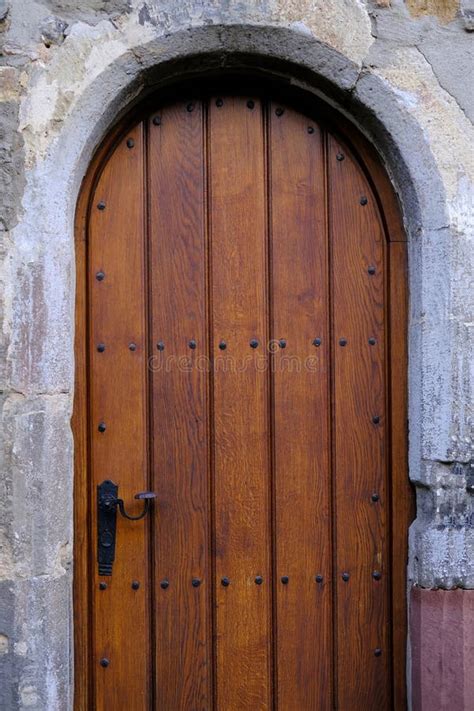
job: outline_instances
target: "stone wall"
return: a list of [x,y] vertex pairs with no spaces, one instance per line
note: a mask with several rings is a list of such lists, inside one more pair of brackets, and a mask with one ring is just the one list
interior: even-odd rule
[[324,97],[354,121],[377,147],[401,200],[410,246],[410,476],[417,486],[417,518],[410,531],[410,583],[425,588],[474,588],[473,498],[471,385],[472,263],[474,152],[473,38],[474,5],[467,0],[113,0],[0,0],[0,277],[2,285],[1,366],[2,437],[0,495],[0,708],[53,711],[72,708],[72,625],[71,618],[73,446],[69,423],[73,394],[74,263],[73,218],[80,183],[92,154],[110,126],[140,95],[188,72],[237,66],[282,77]]

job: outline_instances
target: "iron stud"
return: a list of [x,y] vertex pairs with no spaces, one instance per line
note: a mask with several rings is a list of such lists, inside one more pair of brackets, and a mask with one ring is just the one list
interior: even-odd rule
[[223,105],[223,99],[221,98],[216,99],[216,103],[215,101],[217,107],[222,107]]
[[320,574],[319,574],[315,576],[315,579],[317,583],[322,583],[323,581],[323,576]]
[[192,586],[196,588],[200,586],[201,582],[202,581],[198,578],[193,578],[192,581]]
[[280,339],[279,342],[279,347],[282,348],[286,348],[287,342],[285,339]]
[[374,571],[372,574],[373,579],[378,581],[381,579],[382,575],[380,571]]
[[100,201],[97,205],[97,209],[101,210],[101,211],[105,209],[106,205],[104,201]]
[[263,583],[263,577],[259,575],[255,577],[255,584],[260,585]]
[[140,582],[136,580],[133,580],[131,584],[132,589],[134,590],[138,590],[140,587]]
[[342,337],[339,341],[339,345],[344,347],[345,346],[347,345],[347,339],[343,338]]
[[342,579],[344,582],[348,582],[350,578],[350,577],[349,573],[345,572],[343,573],[342,574]]
[[258,347],[259,343],[257,339],[252,339],[250,342],[250,347],[254,349],[256,349]]
[[289,576],[285,575],[281,577],[281,583],[285,585],[287,585],[289,581]]
[[109,659],[105,658],[102,658],[100,661],[100,665],[105,668],[109,666],[110,662]]
[[106,431],[106,426],[105,422],[100,422],[98,426],[98,431],[102,433]]
[[375,503],[378,502],[380,497],[379,496],[375,491],[371,496],[371,501]]
[[225,350],[227,347],[227,345],[225,341],[220,341],[218,346],[220,350]]
[[277,109],[276,107],[275,114],[279,117],[281,117],[283,115],[284,111],[284,109],[280,107],[278,107]]
[[344,154],[340,153],[339,152],[336,156],[337,161],[342,162],[345,158]]
[[157,115],[155,116],[154,116],[152,121],[154,125],[158,126],[161,125],[161,117]]
[[224,587],[226,587],[230,585],[230,581],[228,577],[223,577],[221,580],[221,585]]
[[375,275],[376,271],[376,270],[375,266],[372,266],[372,265],[368,267],[368,271],[367,269],[369,275]]
[[105,350],[105,344],[101,343],[100,342],[97,346],[97,350],[99,353],[103,353]]
[[380,657],[382,654],[382,650],[381,648],[377,648],[374,650],[374,654],[376,657]]
[[160,587],[164,590],[166,590],[169,586],[169,581],[166,579],[165,579],[160,582]]
[[380,420],[380,416],[377,415],[372,417],[372,423],[375,424],[379,424]]
[[102,581],[99,584],[99,589],[102,591],[107,589],[107,583],[106,583]]
[[129,343],[128,347],[130,351],[136,351],[137,346],[136,345],[136,344],[132,342],[130,343]]
[[321,345],[322,341],[322,339],[320,338],[315,338],[312,343],[315,347],[319,347]]
[[368,339],[368,343],[371,345],[375,345],[376,343],[376,339],[372,337]]
[[192,350],[196,349],[197,345],[196,341],[193,339],[188,342],[189,349],[190,348]]
[[163,351],[165,347],[164,343],[163,341],[159,341],[156,346],[159,351]]
[[247,101],[247,106],[249,109],[253,109],[255,105],[255,102],[251,99]]
[[105,273],[101,271],[100,271],[96,273],[96,279],[97,281],[101,281],[104,280],[105,276]]
[[314,127],[312,126],[308,126],[307,130],[308,134],[313,134],[314,132]]
[[360,204],[363,206],[367,205],[368,201],[367,197],[363,196],[360,199]]
[[127,139],[126,144],[129,149],[134,147],[135,143],[133,139],[132,138],[128,138],[130,139]]

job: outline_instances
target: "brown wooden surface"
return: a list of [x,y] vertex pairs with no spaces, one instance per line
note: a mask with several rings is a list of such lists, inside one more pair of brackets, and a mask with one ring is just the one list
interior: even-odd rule
[[[385,385],[384,235],[372,193],[360,170],[340,142],[329,137],[328,153],[329,203],[334,364],[333,373],[333,411],[334,433],[333,447],[335,543],[335,576],[337,583],[337,647],[336,664],[338,709],[389,708],[391,695],[389,667],[390,663],[388,602],[389,568],[388,524],[389,506],[387,487]],[[376,503],[370,499],[374,492],[380,497]],[[373,572],[381,573],[380,581],[373,578]],[[379,425],[372,422],[374,415],[380,418]],[[368,274],[369,267],[375,267],[375,275]],[[375,345],[369,345],[369,338],[375,338]],[[375,649],[381,649],[381,656],[375,656]],[[349,574],[349,580],[344,581],[343,574]]]
[[[264,350],[267,338],[266,249],[266,221],[264,179],[264,137],[260,101],[250,110],[244,98],[226,98],[220,107],[212,97],[209,106],[209,121],[211,266],[212,344],[214,360],[214,507],[215,513],[217,676],[217,708],[271,708],[270,652],[271,644],[270,575],[270,516],[269,457],[268,374],[254,365]],[[249,345],[252,338],[259,340],[259,347],[253,350]],[[226,576],[231,584],[225,588],[220,581]],[[264,577],[261,586],[254,583],[257,575]],[[226,351],[218,349],[221,340],[227,343]]]
[[[221,107],[215,99],[171,102],[127,133],[119,128],[97,156],[83,187],[76,220],[78,255],[76,397],[73,423],[76,443],[76,554],[75,567],[76,709],[140,709],[352,709],[405,707],[406,574],[407,532],[413,502],[406,469],[406,291],[404,235],[395,198],[373,151],[361,136],[351,135],[355,153],[319,125],[286,105],[224,94]],[[152,487],[159,495],[153,512],[147,521],[129,522],[119,517],[116,559],[107,590],[99,591],[96,570],[96,484],[106,478],[115,479],[128,508],[136,514],[135,491]],[[86,313],[90,322],[89,364],[86,357]],[[104,282],[94,280],[99,268],[107,272]],[[88,262],[89,310],[84,284]],[[106,433],[96,431],[99,419],[107,423]],[[107,669],[98,664],[103,656],[111,660]],[[98,341],[107,343],[103,354],[96,351]],[[133,578],[142,584],[137,592],[130,587]],[[356,161],[357,154],[365,159],[365,171]],[[270,340],[285,338],[285,349]],[[95,208],[104,198],[106,210]]]
[[[149,204],[151,264],[150,277],[152,327],[150,346],[152,375],[153,439],[153,482],[158,495],[156,516],[154,520],[156,705],[163,709],[209,709],[212,703],[211,671],[212,667],[210,606],[209,602],[212,589],[209,543],[210,532],[209,477],[208,371],[205,360],[208,352],[206,302],[206,281],[207,259],[205,220],[205,188],[203,119],[201,102],[180,103],[160,111],[161,125],[149,122],[148,166],[150,190]],[[163,580],[170,582],[167,590],[159,587]],[[164,343],[164,351],[157,350],[157,342]],[[199,587],[192,587],[193,578],[200,581]],[[190,341],[195,341],[196,349],[189,348]]]
[[87,310],[87,236],[88,206],[93,175],[89,174],[86,181],[86,189],[81,190],[75,224],[76,277],[75,348],[75,388],[73,413],[71,422],[74,435],[74,570],[73,587],[74,603],[73,612],[74,634],[74,706],[77,711],[86,711],[89,707],[91,690],[90,667],[89,661],[91,638],[90,609],[90,591],[89,509],[89,471],[88,408],[87,387],[88,373],[87,362],[88,344],[84,327]]
[[391,447],[391,472],[392,566],[391,589],[392,613],[392,645],[394,709],[404,709],[407,705],[406,665],[405,658],[407,619],[407,589],[406,570],[408,562],[408,529],[414,517],[414,493],[408,477],[407,449],[406,444],[408,439],[407,404],[407,380],[408,352],[406,335],[408,320],[407,277],[407,260],[406,245],[401,242],[391,242],[389,246],[389,262],[387,270],[389,277],[390,319],[390,349],[393,356],[389,362],[390,385]]
[[[106,479],[112,479],[119,487],[119,494],[132,516],[140,512],[142,504],[134,500],[135,493],[148,489],[147,454],[146,320],[144,271],[145,253],[145,213],[143,129],[140,123],[126,136],[135,142],[130,149],[122,139],[106,165],[93,195],[90,217],[89,286],[90,419],[89,424],[91,455],[90,507],[92,531],[96,531],[97,485]],[[94,683],[94,698],[97,709],[123,708],[124,698],[129,710],[147,709],[150,701],[150,638],[148,601],[149,587],[147,520],[129,521],[118,515],[116,556],[111,577],[99,578],[95,548],[91,552],[93,589],[92,604],[92,650],[91,661]],[[98,343],[105,343],[105,352],[97,352]],[[141,583],[138,590],[131,589],[134,579]],[[99,665],[102,658],[109,659],[109,667]],[[106,424],[105,432],[98,431],[100,421]],[[95,277],[102,270],[106,277],[100,281]],[[108,585],[105,590],[99,590],[100,580]],[[102,211],[97,207],[102,200],[106,205]],[[129,350],[130,343],[136,344],[136,351]]]
[[[270,131],[270,172],[272,267],[272,334],[274,339],[285,338],[286,348],[274,348],[274,444],[276,579],[277,618],[278,701],[282,709],[332,709],[332,578],[331,559],[329,402],[328,269],[325,193],[324,138],[317,124],[286,108],[281,117],[276,113],[280,105],[272,103],[269,109]],[[280,583],[283,574],[289,577],[288,585]],[[312,343],[317,337],[321,342],[318,347]],[[316,576],[322,576],[322,582],[317,582]]]

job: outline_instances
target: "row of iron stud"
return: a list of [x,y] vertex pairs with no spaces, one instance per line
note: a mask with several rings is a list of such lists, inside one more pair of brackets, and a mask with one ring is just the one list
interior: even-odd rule
[[[188,342],[188,346],[191,350],[195,350],[197,347],[197,342],[193,339]],[[252,349],[256,349],[259,345],[258,340],[253,339],[248,343]],[[106,345],[102,343],[97,344],[97,351],[102,354],[106,349]],[[322,342],[322,338],[316,338],[311,342],[315,347],[319,347]],[[279,339],[278,344],[281,349],[286,348],[287,342],[285,339]],[[219,350],[226,350],[228,344],[224,341],[219,341]],[[163,341],[159,341],[157,344],[157,350],[162,351],[165,349],[165,345]],[[346,346],[348,342],[344,337],[339,340],[339,346]],[[134,352],[137,347],[133,342],[128,345],[130,351]],[[372,337],[368,339],[369,345],[376,345],[376,339]]]
[[[228,588],[231,584],[231,580],[227,576],[221,577],[221,585]],[[382,576],[381,572],[376,570],[372,572],[372,578],[377,581],[381,580]],[[160,583],[160,587],[164,590],[169,588],[170,584],[168,579],[163,579]],[[350,574],[347,572],[342,572],[341,577],[344,582],[349,582],[350,578]],[[285,575],[280,578],[281,584],[288,585],[290,580],[289,576]],[[193,587],[199,587],[202,581],[198,578],[193,578],[191,582]],[[259,575],[255,577],[254,581],[256,585],[261,585],[264,581],[262,576]],[[319,574],[314,577],[316,582],[320,584],[324,582],[324,577]]]
[[[322,338],[314,338],[311,344],[318,348],[322,342]],[[257,339],[253,339],[249,343],[251,348],[255,349],[260,345]],[[219,342],[218,346],[220,350],[227,350],[227,342],[223,340]],[[158,341],[156,345],[158,351],[162,351],[165,349],[165,345],[163,341]],[[279,339],[278,344],[281,349],[286,348],[287,344],[286,339]],[[339,339],[339,345],[343,347],[347,345],[348,341],[345,337],[344,338]],[[188,344],[189,348],[196,349],[197,345],[196,341],[192,340]],[[374,337],[370,337],[368,340],[369,345],[376,345],[377,341]]]
[[[200,586],[202,582],[200,578],[192,578],[191,582],[192,586],[196,588]],[[373,571],[372,578],[377,581],[381,580],[383,574],[379,571]],[[224,588],[230,586],[231,580],[225,576],[221,580],[221,584]],[[165,590],[168,589],[170,584],[168,579],[163,579],[160,583],[160,587]],[[140,588],[140,582],[134,579],[131,584],[131,588],[136,591]],[[285,575],[280,577],[280,582],[284,585],[289,585],[289,576]],[[341,575],[342,580],[347,583],[350,579],[350,574],[344,571]],[[259,585],[263,584],[264,580],[262,576],[257,575],[254,580],[255,584]],[[102,581],[98,584],[101,591],[107,590],[108,586],[106,582]],[[324,581],[324,577],[320,574],[315,576],[315,582],[322,584]]]

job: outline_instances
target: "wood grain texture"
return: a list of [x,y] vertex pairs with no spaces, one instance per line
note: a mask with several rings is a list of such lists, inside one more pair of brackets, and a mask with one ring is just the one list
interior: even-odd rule
[[[76,447],[75,641],[77,665],[75,709],[271,709],[405,709],[406,702],[405,664],[407,531],[414,505],[406,465],[406,250],[396,199],[376,156],[362,137],[350,134],[351,144],[331,136],[334,127],[349,129],[337,116],[327,129],[285,104],[226,94],[219,97],[166,104],[126,133],[120,125],[100,150],[83,185],[77,216],[77,386],[73,424]],[[133,494],[152,487],[159,495],[151,518],[137,523],[119,518],[116,562],[106,590],[99,590],[96,572],[96,484],[108,477],[118,482],[128,510],[139,512]],[[107,669],[98,665],[102,656],[111,659]],[[99,269],[107,276],[99,283],[94,276]],[[97,431],[99,420],[107,424],[104,434]],[[285,338],[285,349],[274,343]]]
[[[207,254],[205,220],[205,188],[203,110],[200,102],[176,104],[161,111],[161,125],[149,123],[150,237],[151,263],[150,277],[152,322],[150,350],[152,371],[153,443],[153,482],[158,495],[158,510],[154,528],[156,700],[157,707],[170,710],[209,709],[212,703],[211,690],[212,653],[210,595],[212,587],[209,542],[210,538],[209,477],[208,369],[205,364],[208,351],[206,304]],[[160,585],[165,579],[170,586],[164,590]],[[163,342],[164,350],[156,350],[159,342]],[[194,588],[192,580],[200,581]]]
[[73,589],[74,602],[73,611],[74,635],[74,708],[78,711],[89,711],[91,696],[91,671],[89,662],[92,631],[90,621],[91,588],[89,578],[89,571],[91,566],[89,543],[89,471],[88,404],[87,394],[88,372],[87,363],[88,345],[84,330],[87,307],[87,238],[88,206],[92,180],[92,176],[88,177],[86,189],[81,191],[75,223],[76,275],[75,350],[75,381],[74,404],[71,424],[74,436],[74,566]]
[[[91,465],[90,500],[92,544],[96,544],[97,485],[105,479],[112,479],[119,487],[119,495],[132,515],[140,512],[142,505],[133,498],[135,494],[148,488],[147,451],[146,348],[144,190],[143,128],[141,123],[126,136],[135,143],[130,149],[122,139],[105,166],[94,193],[90,210],[89,294],[90,342],[90,417]],[[116,558],[112,576],[101,579],[108,587],[100,591],[95,548],[92,549],[94,590],[92,609],[93,645],[91,662],[94,676],[94,699],[97,710],[126,708],[136,711],[149,708],[150,699],[150,638],[148,602],[149,586],[147,520],[132,522],[118,516],[117,527]],[[132,590],[132,580],[141,582],[138,590]],[[104,657],[111,663],[105,668],[99,664]],[[100,270],[106,275],[102,281],[95,277]],[[98,431],[100,421],[106,424],[105,432]],[[104,352],[98,352],[98,343],[106,345]],[[129,345],[136,343],[136,350],[131,352]],[[100,202],[105,203],[105,209],[97,209]]]
[[409,480],[406,444],[408,440],[407,399],[408,346],[406,335],[408,321],[407,276],[407,262],[406,243],[393,241],[389,246],[389,260],[387,271],[389,282],[390,316],[390,409],[391,425],[390,429],[391,483],[391,523],[392,564],[391,589],[392,611],[392,648],[394,709],[404,709],[407,705],[407,693],[405,652],[407,633],[407,577],[408,553],[408,529],[414,517],[414,492]]
[[[211,99],[209,107],[210,211],[212,262],[212,342],[214,361],[214,485],[217,628],[217,708],[246,708],[266,709],[271,707],[270,651],[271,645],[269,510],[270,506],[268,426],[268,373],[257,366],[267,339],[266,248],[266,221],[264,179],[264,133],[260,102],[256,101],[253,110],[247,107],[245,99],[224,97],[223,106],[216,105],[216,99]],[[252,338],[258,339],[260,346],[254,350],[249,345]],[[220,580],[228,577],[231,585],[223,587]],[[218,350],[221,341],[226,341],[227,350]],[[256,576],[264,577],[261,586],[255,583]]]
[[[281,709],[332,709],[332,567],[331,560],[329,399],[328,270],[325,189],[325,161],[322,133],[314,123],[286,107],[282,116],[277,113],[279,105],[271,103],[269,111],[270,133],[270,181],[272,257],[272,332],[275,344],[282,337],[286,342],[286,348],[274,347],[273,366],[275,516],[277,627],[277,658],[278,702]],[[283,574],[289,577],[288,585],[280,583]]]
[[[337,581],[337,708],[353,711],[366,708],[388,709],[391,702],[388,589],[389,583],[389,498],[387,489],[386,430],[384,248],[385,238],[372,191],[360,169],[341,143],[330,137],[328,151],[329,203],[334,364],[333,373],[334,463],[334,505],[336,533],[335,573]],[[373,573],[380,574],[380,580],[374,579]],[[372,493],[380,498],[372,502]],[[373,421],[374,417],[380,418],[376,425]]]

